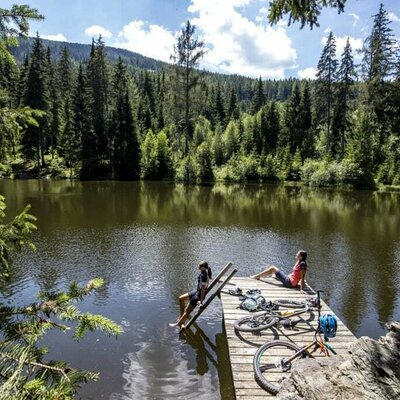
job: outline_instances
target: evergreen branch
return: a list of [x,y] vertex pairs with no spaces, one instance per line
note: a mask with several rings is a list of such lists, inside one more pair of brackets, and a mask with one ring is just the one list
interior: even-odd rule
[[294,22],[301,22],[301,30],[305,25],[309,25],[311,30],[315,26],[319,27],[318,18],[323,7],[330,7],[337,8],[339,14],[343,12],[346,0],[272,0],[270,3],[270,9],[268,18],[272,26],[282,19],[285,15],[289,16],[288,24],[290,25]]
[[1,351],[0,352],[0,356],[1,358],[9,360],[14,361],[18,363],[22,361],[23,364],[28,366],[32,366],[38,368],[40,368],[58,373],[62,375],[68,382],[71,382],[64,369],[46,364],[37,362],[35,361],[30,361],[26,359],[24,361],[21,356],[15,357]]

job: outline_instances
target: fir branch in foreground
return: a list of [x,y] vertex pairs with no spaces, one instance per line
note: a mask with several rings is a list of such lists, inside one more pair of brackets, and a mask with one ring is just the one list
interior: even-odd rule
[[[104,279],[99,278],[89,281],[86,285],[81,287],[74,282],[70,284],[69,290],[41,294],[38,302],[32,303],[25,307],[15,307],[0,305],[0,329],[3,335],[3,339],[0,343],[0,400],[5,399],[69,399],[73,397],[79,385],[88,381],[98,379],[98,374],[91,372],[74,369],[66,363],[61,361],[47,361],[43,358],[48,355],[48,349],[44,347],[39,347],[37,343],[50,329],[65,330],[75,326],[74,339],[78,340],[84,337],[86,333],[93,331],[101,331],[110,335],[117,335],[123,332],[122,328],[117,324],[104,316],[81,312],[76,304],[103,285]],[[71,326],[63,324],[58,321],[68,322]]]

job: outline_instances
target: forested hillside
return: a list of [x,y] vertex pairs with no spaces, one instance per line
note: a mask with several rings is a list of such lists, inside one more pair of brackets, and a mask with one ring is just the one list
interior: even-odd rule
[[[111,47],[106,47],[107,55],[108,60],[112,63],[116,62],[120,56],[123,59],[125,63],[134,67],[151,70],[160,70],[166,66],[166,63],[123,49]],[[42,39],[43,46],[50,49],[50,53],[53,60],[57,60],[61,55],[64,49],[68,50],[73,61],[78,63],[88,59],[91,51],[91,45],[87,44],[74,43],[54,41],[52,40]],[[19,45],[12,48],[12,53],[18,63],[22,63],[31,53],[35,43],[35,38],[21,39]]]
[[[1,137],[2,145],[1,159],[3,175],[23,173],[92,179],[99,178],[134,179],[172,179],[185,182],[295,180],[317,185],[336,184],[350,184],[373,187],[377,183],[400,184],[399,116],[400,102],[400,68],[398,50],[387,13],[382,5],[372,20],[372,29],[364,44],[361,63],[356,65],[349,41],[342,55],[337,54],[335,36],[331,32],[319,60],[317,79],[313,81],[286,80],[272,81],[207,73],[197,70],[205,49],[196,37],[195,28],[188,23],[178,39],[170,66],[147,58],[132,58],[126,51],[107,48],[101,38],[94,40],[88,54],[84,45],[67,44],[60,49],[52,43],[37,38],[33,39],[31,52],[18,65],[1,60],[2,107],[27,107],[44,112],[32,117],[35,121],[24,121]],[[21,46],[19,56],[25,52]]]

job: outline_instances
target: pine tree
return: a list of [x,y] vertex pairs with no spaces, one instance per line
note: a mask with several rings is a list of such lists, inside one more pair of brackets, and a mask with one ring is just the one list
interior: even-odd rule
[[222,129],[220,125],[217,125],[215,129],[214,136],[212,144],[212,151],[214,158],[214,163],[217,167],[222,165],[224,163],[225,159],[224,153],[223,134]]
[[112,118],[112,125],[113,147],[112,168],[115,176],[122,179],[136,179],[139,175],[139,147],[137,137],[136,125],[134,120],[129,93],[129,86],[126,66],[120,57],[115,67],[113,86],[114,108]]
[[332,124],[332,139],[333,137],[332,153],[333,157],[337,155],[339,159],[343,158],[345,153],[346,139],[346,134],[350,129],[350,114],[351,108],[350,104],[354,96],[352,89],[356,76],[351,47],[350,42],[348,37],[346,44],[341,60],[337,75],[337,92]]
[[57,72],[59,79],[59,84],[61,95],[62,102],[63,100],[64,102],[66,98],[70,97],[74,84],[74,72],[73,65],[70,52],[66,47],[63,47],[60,58],[59,58],[57,66]]
[[195,38],[195,25],[192,26],[188,20],[185,26],[178,37],[176,45],[174,47],[174,54],[172,58],[177,67],[176,71],[182,82],[182,90],[184,101],[184,127],[185,137],[184,154],[188,155],[191,127],[191,107],[192,103],[191,98],[192,89],[197,85],[198,77],[194,69],[198,66],[200,60],[205,53],[204,47],[204,43]]
[[261,75],[257,81],[257,82],[254,95],[252,101],[252,105],[251,112],[254,114],[258,112],[265,103],[266,99],[265,98],[264,89],[262,80]]
[[224,105],[223,103],[221,89],[219,85],[218,85],[215,92],[214,103],[212,108],[213,118],[214,125],[219,124],[222,126],[226,125],[225,124],[226,117]]
[[3,105],[12,108],[19,106],[18,99],[18,94],[19,72],[18,67],[16,63],[12,62],[6,58],[0,58],[0,88],[3,92],[2,94],[7,93],[7,99]]
[[304,136],[304,132],[301,119],[302,115],[301,111],[301,94],[299,86],[297,82],[295,82],[293,88],[291,96],[288,102],[286,107],[285,118],[285,125],[287,132],[286,139],[287,137],[287,142],[283,144],[284,146],[289,145],[291,154],[294,155],[295,151],[301,148],[303,143]]
[[19,78],[17,86],[16,99],[17,106],[22,106],[24,98],[26,86],[26,80],[29,68],[29,58],[30,57],[26,56],[23,63],[20,67],[19,74]]
[[334,93],[334,86],[337,67],[336,50],[336,41],[331,31],[330,32],[318,63],[317,72],[317,77],[315,95],[314,94],[316,109],[316,118],[325,128],[326,135],[325,146],[326,154],[330,155],[331,149],[331,134],[332,112]]
[[62,105],[59,88],[58,79],[56,72],[51,59],[51,52],[49,46],[47,49],[46,64],[48,80],[49,90],[49,102],[48,125],[48,131],[46,137],[48,138],[52,156],[53,156],[58,144],[62,128]]
[[91,179],[94,175],[93,169],[96,167],[97,160],[96,149],[96,139],[90,114],[93,108],[91,102],[90,91],[85,72],[82,65],[80,63],[75,87],[71,99],[71,109],[72,113],[71,122],[71,129],[65,132],[63,136],[64,157],[70,160],[69,164],[73,167],[75,164],[75,160],[80,159],[82,166],[80,173],[82,179]]
[[383,161],[384,156],[381,151],[389,135],[388,128],[390,124],[388,112],[390,108],[390,93],[387,80],[392,77],[395,67],[395,57],[396,41],[390,26],[391,22],[387,12],[381,3],[378,13],[373,16],[374,20],[372,31],[365,41],[363,51],[364,55],[363,59],[362,70],[367,83],[368,95],[368,105],[375,114],[379,128],[376,139],[377,145],[377,151],[375,155],[378,164]]
[[300,131],[302,132],[302,143],[300,147],[299,146],[301,156],[303,160],[308,157],[312,157],[314,150],[314,139],[312,129],[312,102],[310,89],[309,84],[306,80],[303,86],[303,89],[301,95],[300,111],[299,120]]
[[226,107],[226,118],[225,125],[226,123],[226,126],[230,119],[238,119],[239,115],[236,92],[235,91],[234,87],[233,86],[230,90],[228,100]]
[[[23,101],[23,105],[36,109],[47,112],[50,106],[49,99],[49,82],[48,80],[46,54],[41,39],[37,36],[34,42],[26,82],[26,86]],[[39,126],[29,126],[25,132],[22,141],[24,154],[29,159],[33,159],[36,154],[36,159],[38,168],[46,166],[44,158],[46,145],[46,137],[48,118],[43,117],[38,120]]]
[[94,148],[93,158],[91,162],[92,166],[91,169],[93,176],[103,176],[110,172],[108,167],[110,159],[110,139],[108,134],[109,92],[109,77],[108,66],[106,60],[106,51],[104,42],[101,36],[96,40],[93,40],[92,47],[87,69],[87,79],[91,97],[91,114],[94,133],[94,142],[92,145]]
[[274,153],[277,147],[278,143],[278,139],[280,136],[280,123],[279,112],[278,112],[276,103],[277,102],[273,101],[268,104],[265,114],[266,123],[265,134],[265,141],[264,139],[265,145],[265,153],[267,154]]

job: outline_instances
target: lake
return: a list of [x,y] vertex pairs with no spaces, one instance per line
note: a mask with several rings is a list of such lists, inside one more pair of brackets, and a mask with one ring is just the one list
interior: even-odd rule
[[24,181],[0,180],[0,194],[6,195],[8,216],[21,211],[26,203],[32,204],[31,213],[38,218],[38,230],[33,236],[37,249],[36,253],[26,250],[16,257],[11,283],[1,285],[2,300],[23,304],[33,300],[38,291],[65,287],[72,280],[84,283],[94,277],[104,277],[106,284],[94,295],[82,303],[83,310],[106,315],[124,327],[125,333],[115,339],[93,332],[80,342],[72,342],[69,333],[50,333],[46,341],[53,357],[69,361],[73,366],[100,372],[100,381],[84,385],[79,394],[84,399],[232,399],[233,392],[227,347],[224,333],[220,303],[216,300],[197,321],[197,325],[189,335],[181,335],[167,324],[176,318],[179,311],[177,297],[195,287],[198,261],[208,260],[215,274],[230,260],[238,269],[238,276],[248,276],[271,264],[276,265],[288,273],[292,268],[296,251],[304,248],[308,253],[308,283],[315,289],[325,289],[324,299],[356,336],[366,335],[376,338],[385,333],[384,323],[400,317],[399,275],[400,271],[400,193],[361,191],[314,190],[310,188],[268,185],[237,185],[187,186],[156,182],[81,182],[32,180]]

